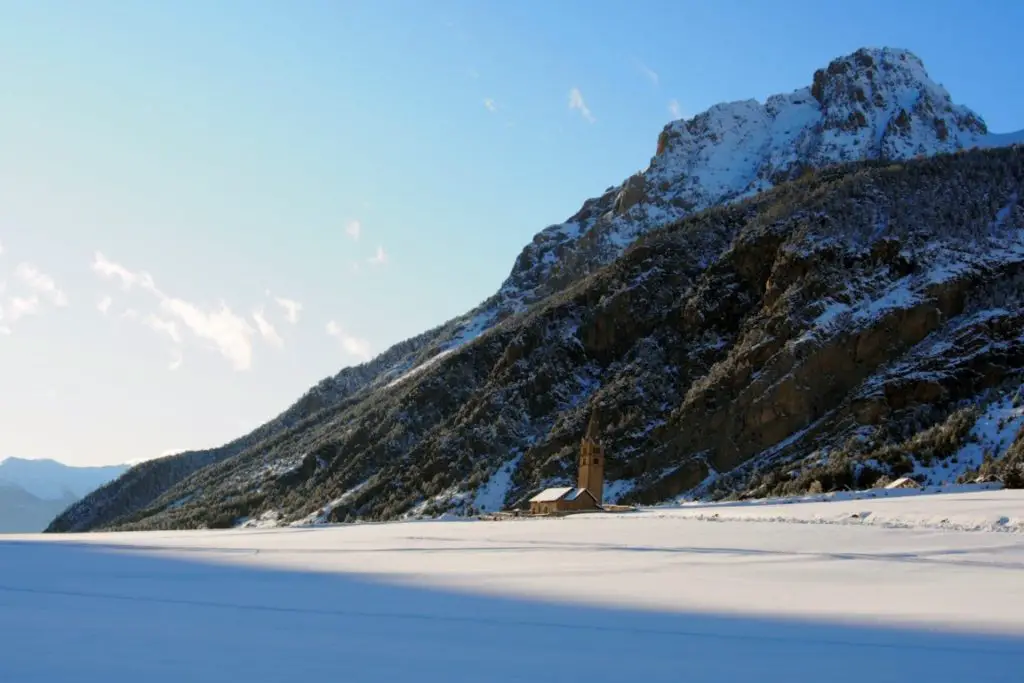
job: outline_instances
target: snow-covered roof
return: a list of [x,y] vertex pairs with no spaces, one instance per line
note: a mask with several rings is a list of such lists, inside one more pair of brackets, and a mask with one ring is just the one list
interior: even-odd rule
[[551,502],[560,500],[569,493],[575,491],[574,487],[556,487],[552,488],[549,488],[542,491],[530,499],[530,502]]
[[903,488],[908,487],[919,487],[919,483],[911,477],[900,477],[886,486],[887,489]]
[[589,493],[588,489],[584,488],[574,488],[565,498],[565,500],[570,501],[575,501],[584,494],[588,495],[593,499],[593,495]]
[[595,498],[586,488],[568,487],[556,487],[546,489],[530,499],[530,502],[552,502],[560,500],[573,501],[578,500],[583,494]]

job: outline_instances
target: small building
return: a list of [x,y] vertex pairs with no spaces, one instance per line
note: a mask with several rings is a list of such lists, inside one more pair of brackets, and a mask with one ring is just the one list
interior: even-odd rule
[[530,499],[530,514],[551,514],[561,512],[602,509],[603,499],[603,484],[604,450],[599,440],[599,428],[596,410],[592,415],[585,435],[581,444],[578,468],[578,479],[576,487],[558,487],[546,489]]
[[596,509],[600,507],[592,494],[586,488],[572,487],[558,487],[546,489],[530,499],[530,514],[549,514],[561,512]]
[[907,489],[920,488],[920,484],[914,479],[910,477],[901,477],[886,485],[885,489]]

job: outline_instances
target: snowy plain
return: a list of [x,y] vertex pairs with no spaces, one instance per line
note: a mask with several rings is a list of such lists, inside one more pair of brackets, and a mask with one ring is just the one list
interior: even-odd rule
[[695,505],[646,509],[631,513],[498,521],[427,521],[268,529],[0,537],[0,682],[45,683],[338,681],[673,681],[957,681],[1021,681],[1024,663],[1024,492],[981,490],[965,493],[789,503]]

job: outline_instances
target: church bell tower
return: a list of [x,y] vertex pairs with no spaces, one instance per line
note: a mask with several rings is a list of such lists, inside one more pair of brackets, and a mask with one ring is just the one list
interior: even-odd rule
[[581,444],[578,477],[578,487],[587,489],[599,505],[603,505],[604,461],[604,449],[599,440],[599,423],[598,412],[596,407],[591,415],[587,430]]

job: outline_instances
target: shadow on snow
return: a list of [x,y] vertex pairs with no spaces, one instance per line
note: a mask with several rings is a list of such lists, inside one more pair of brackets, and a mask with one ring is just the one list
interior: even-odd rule
[[[316,680],[361,681],[464,681],[485,682],[557,680],[574,681],[800,681],[1019,681],[1024,665],[1024,638],[838,623],[818,620],[602,607],[486,595],[402,583],[368,575],[308,572],[202,561],[202,552],[186,558],[154,554],[139,548],[71,542],[30,542],[0,540],[0,680],[21,683],[117,683],[121,681],[249,683]],[[679,549],[691,554],[715,549]]]

